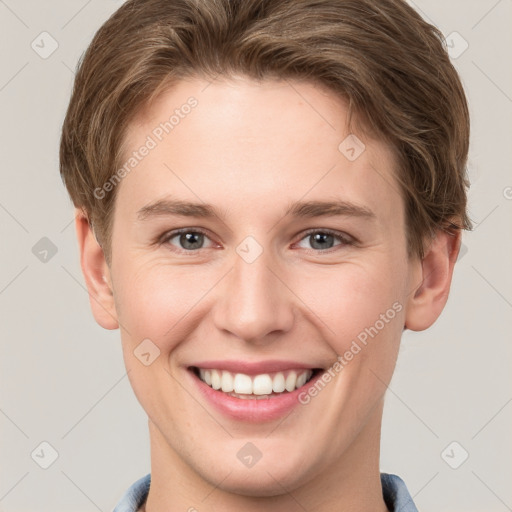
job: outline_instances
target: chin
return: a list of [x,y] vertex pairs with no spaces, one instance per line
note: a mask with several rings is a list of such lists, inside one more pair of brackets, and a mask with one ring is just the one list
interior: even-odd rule
[[268,459],[265,463],[262,458],[256,465],[250,468],[245,468],[237,459],[237,463],[231,467],[227,466],[220,470],[203,474],[203,478],[208,481],[214,486],[225,492],[250,497],[268,497],[279,496],[284,493],[292,491],[304,483],[307,479],[302,466],[301,474],[298,473],[296,464],[293,464],[292,460],[280,461],[286,463],[278,466]]
[[291,467],[289,470],[288,477],[283,479],[282,475],[271,470],[267,473],[266,468],[262,467],[257,473],[255,468],[248,470],[234,470],[218,487],[227,492],[244,496],[253,497],[269,497],[278,496],[296,487],[294,471]]

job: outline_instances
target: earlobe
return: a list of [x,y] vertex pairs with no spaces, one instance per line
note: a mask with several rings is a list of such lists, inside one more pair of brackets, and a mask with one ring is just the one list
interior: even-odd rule
[[415,331],[420,331],[426,329],[432,325],[440,315],[446,304],[449,294],[454,267],[460,248],[462,232],[459,230],[452,234],[439,230],[425,252],[424,258],[418,263],[421,267],[421,282],[410,282],[411,288],[408,296],[405,323],[406,328]]
[[86,216],[81,209],[75,209],[75,225],[79,248],[81,268],[83,273],[88,291],[91,308],[96,322],[104,328],[111,330],[119,327],[115,305],[110,270],[106,262],[103,250],[96,239],[92,229]]

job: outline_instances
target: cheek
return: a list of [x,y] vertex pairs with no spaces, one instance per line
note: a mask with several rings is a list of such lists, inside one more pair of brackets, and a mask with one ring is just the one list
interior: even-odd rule
[[116,303],[119,303],[118,317],[120,321],[129,333],[130,344],[137,345],[143,338],[148,338],[154,342],[163,353],[168,353],[197,325],[189,320],[198,315],[206,303],[205,297],[213,288],[218,280],[217,272],[208,271],[199,272],[192,266],[173,266],[159,259],[148,261],[139,261],[133,257],[133,264],[118,267],[118,276],[121,284],[118,288]]
[[[396,339],[402,331],[402,314],[395,305],[400,303],[403,277],[397,259],[375,253],[364,260],[336,265],[308,265],[283,276],[284,281],[289,283],[293,293],[290,297],[290,307],[294,303],[302,311],[299,323],[306,319],[323,333],[325,339],[339,355],[349,349],[353,340],[374,339],[376,327],[380,338]],[[171,265],[163,259],[158,258],[146,261],[133,255],[119,262],[117,269],[116,304],[119,320],[128,332],[127,339],[132,349],[147,337],[156,344],[162,353],[168,354],[181,341],[194,332],[204,315],[208,315],[208,308],[215,307],[216,287],[226,269],[205,266],[199,271],[196,265]]]
[[352,345],[354,341],[363,348],[369,345],[371,340],[377,339],[382,340],[379,345],[383,350],[398,342],[403,326],[402,284],[403,278],[398,269],[394,268],[391,258],[387,264],[370,264],[348,263],[337,268],[332,267],[308,276],[301,280],[301,287],[298,293],[310,310],[314,312],[317,318],[314,324],[319,325],[319,318],[324,326],[325,338],[339,356],[353,347],[353,352],[357,351],[357,346]]

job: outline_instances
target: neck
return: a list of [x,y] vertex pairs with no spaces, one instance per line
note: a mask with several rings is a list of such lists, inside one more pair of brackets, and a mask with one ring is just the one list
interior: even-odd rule
[[262,512],[298,511],[309,510],[319,512],[324,512],[357,510],[361,512],[388,512],[383,499],[379,468],[380,434],[383,402],[382,400],[369,417],[368,421],[345,452],[335,459],[335,464],[323,466],[320,458],[317,470],[312,467],[310,480],[291,489],[280,486],[281,492],[265,495],[251,496],[229,491],[229,470],[224,478],[220,475],[225,472],[220,471],[213,476],[218,481],[209,481],[196,472],[170,445],[157,427],[149,420],[149,425],[151,448],[151,485],[144,511],[149,512],[170,512],[181,510],[208,512],[219,510],[226,512]]

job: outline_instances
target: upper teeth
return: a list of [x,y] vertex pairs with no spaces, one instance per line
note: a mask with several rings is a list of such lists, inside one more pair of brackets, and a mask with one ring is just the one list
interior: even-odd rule
[[199,368],[199,375],[202,380],[216,390],[220,389],[224,392],[233,392],[243,394],[265,395],[273,392],[280,393],[285,390],[290,392],[304,385],[313,374],[313,370],[294,370],[287,372],[278,372],[274,374],[263,374],[252,376],[240,373],[234,374],[228,371],[212,369],[203,369]]

